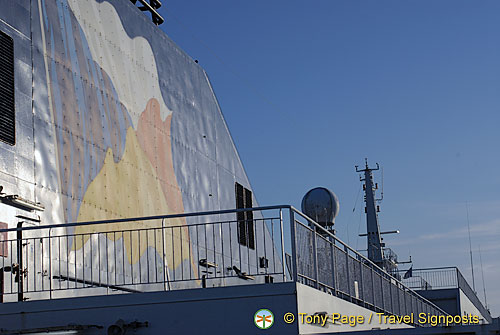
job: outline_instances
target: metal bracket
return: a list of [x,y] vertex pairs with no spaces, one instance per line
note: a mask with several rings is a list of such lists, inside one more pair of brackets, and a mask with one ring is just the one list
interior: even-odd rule
[[138,1],[139,1],[142,6],[137,7],[142,11],[146,11],[150,12],[152,16],[152,20],[155,25],[159,25],[163,23],[164,21],[163,17],[156,10],[160,8],[162,4],[159,0],[149,0],[149,4],[146,0],[130,0],[135,6],[137,2]]

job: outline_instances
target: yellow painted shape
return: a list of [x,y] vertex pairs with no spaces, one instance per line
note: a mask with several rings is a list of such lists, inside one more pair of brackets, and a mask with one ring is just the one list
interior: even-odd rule
[[[131,126],[127,131],[126,146],[122,159],[118,163],[114,163],[112,150],[108,149],[102,169],[96,177],[90,184],[84,196],[78,215],[78,221],[88,221],[160,215],[169,214],[169,208],[154,168],[140,146],[135,132]],[[164,221],[163,225],[167,228],[162,232],[162,220],[148,220],[142,221],[83,226],[78,226],[75,230],[75,234],[85,234],[75,237],[71,250],[79,250],[89,239],[91,233],[106,233],[106,237],[114,242],[123,239],[123,244],[128,261],[132,264],[136,264],[149,246],[154,247],[161,256],[165,252],[168,268],[174,268],[180,265],[183,260],[190,258],[190,248],[189,233],[182,219],[170,219]],[[154,228],[154,230],[142,231],[136,229]]]

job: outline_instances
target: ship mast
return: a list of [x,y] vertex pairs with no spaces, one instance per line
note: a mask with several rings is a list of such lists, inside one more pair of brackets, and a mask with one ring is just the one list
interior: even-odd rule
[[375,197],[376,183],[374,186],[372,172],[373,171],[379,170],[379,164],[376,163],[377,168],[369,168],[366,157],[365,160],[365,169],[358,169],[358,166],[355,166],[357,172],[364,172],[364,178],[360,176],[360,181],[364,181],[363,189],[365,194],[364,198],[366,205],[365,209],[367,230],[367,244],[368,258],[380,267],[384,268],[384,258],[383,251],[384,243],[382,243],[380,228],[377,213],[378,209],[375,203],[376,201]]

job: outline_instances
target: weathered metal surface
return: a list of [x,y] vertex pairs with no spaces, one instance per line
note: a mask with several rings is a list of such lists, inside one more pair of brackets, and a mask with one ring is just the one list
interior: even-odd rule
[[[14,146],[0,141],[0,184],[3,188],[3,192],[11,194],[17,194],[29,199],[35,199],[34,154],[32,112],[32,61],[30,31],[30,2],[26,0],[19,1],[8,1],[2,4],[2,9],[0,13],[0,30],[11,37],[14,42],[14,76],[16,120],[16,142]],[[0,220],[7,223],[11,226],[17,223],[15,216],[20,211],[5,205],[0,205],[2,207]]]
[[[251,187],[224,120],[206,73],[129,1],[77,0],[25,0],[4,3],[0,15],[0,29],[14,39],[15,60],[16,145],[0,144],[0,183],[7,194],[18,194],[27,199],[43,203],[46,209],[41,215],[41,224],[46,224],[226,209],[235,207],[234,182]],[[179,260],[169,265],[168,272],[181,267],[196,272],[193,255],[199,248],[208,249],[215,244],[210,236],[207,245],[195,245],[196,236],[191,230],[180,229],[175,239],[187,246]],[[119,237],[108,242],[120,244],[129,255],[128,262],[136,265],[147,249],[137,251],[133,240]],[[2,212],[0,219],[14,228],[17,223],[16,214],[26,214],[1,203]],[[74,240],[63,250],[67,259],[83,252],[88,239]],[[180,218],[164,224],[169,225],[183,225],[197,222],[195,218]],[[230,248],[238,249],[236,231],[233,231]],[[85,234],[90,232],[80,228],[72,228],[70,233]],[[229,231],[214,238],[230,240]],[[26,245],[26,252],[39,252],[32,246]],[[257,267],[253,260],[247,267]],[[44,257],[51,258],[46,249]],[[213,218],[222,220],[223,214]],[[155,243],[148,248],[157,249]]]
[[145,335],[150,334],[220,334],[233,333],[253,335],[261,331],[253,322],[254,315],[259,309],[268,308],[274,313],[276,319],[271,329],[272,334],[298,334],[298,323],[287,324],[281,321],[284,314],[290,311],[297,314],[297,283],[280,283],[273,285],[248,285],[244,286],[164,292],[154,292],[134,294],[122,294],[118,296],[107,296],[63,299],[48,301],[29,301],[23,304],[15,303],[6,304],[8,311],[0,309],[0,333],[5,334],[18,334],[22,331],[43,334],[47,333],[68,334],[108,334],[108,329],[120,320],[127,325],[135,322],[148,323],[147,327],[128,328],[125,334]]

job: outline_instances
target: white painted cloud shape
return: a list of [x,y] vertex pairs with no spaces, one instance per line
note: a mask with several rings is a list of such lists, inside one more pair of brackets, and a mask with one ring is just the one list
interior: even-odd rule
[[[143,37],[130,38],[127,34],[116,11],[112,5],[107,2],[98,3],[94,0],[67,0],[84,33],[93,58],[104,70],[112,80],[120,100],[128,110],[135,129],[140,115],[145,108],[149,99],[156,98],[160,103],[160,114],[163,121],[171,112],[165,104],[161,93],[156,62],[149,42]],[[92,22],[92,27],[87,23]]]

